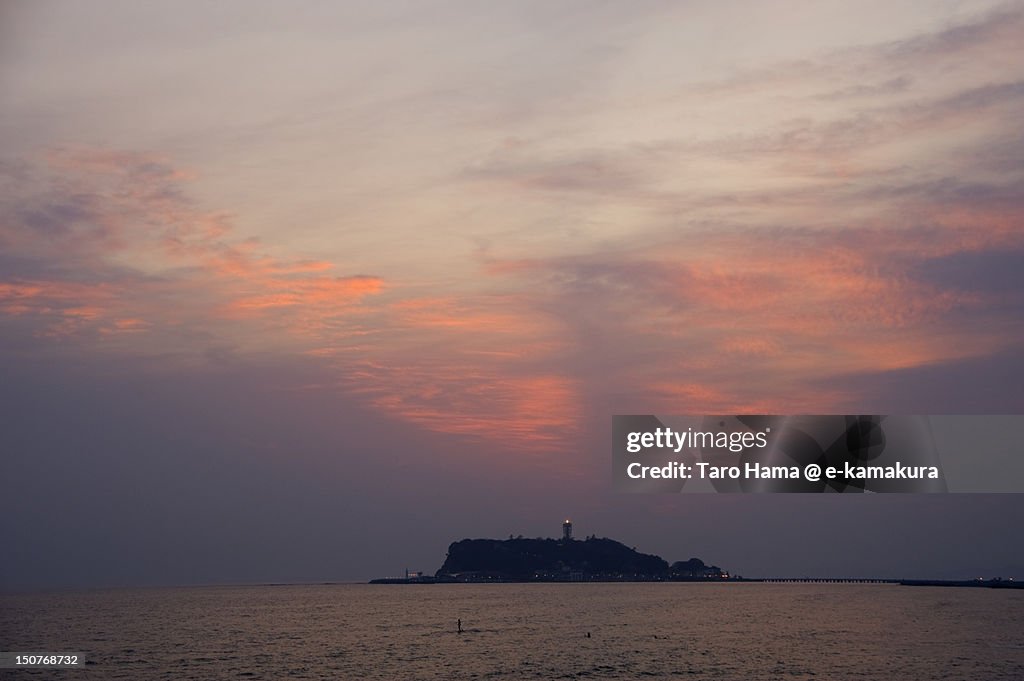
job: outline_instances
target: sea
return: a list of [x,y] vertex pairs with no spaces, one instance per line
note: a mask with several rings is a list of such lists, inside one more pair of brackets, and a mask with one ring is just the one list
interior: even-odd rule
[[889,584],[723,583],[543,583],[539,584],[279,585],[0,594],[0,650],[82,653],[86,666],[59,670],[0,669],[0,678],[177,680],[298,679],[717,679],[1024,680],[1024,590],[977,588],[909,587]]

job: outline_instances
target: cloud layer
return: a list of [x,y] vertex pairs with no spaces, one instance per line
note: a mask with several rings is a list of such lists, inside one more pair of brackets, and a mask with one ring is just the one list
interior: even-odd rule
[[[525,111],[516,99],[497,102],[505,113],[462,123],[467,143],[498,134],[498,142],[431,155],[437,166],[429,171],[413,156],[389,160],[393,188],[345,170],[346,193],[363,224],[359,229],[281,223],[255,237],[244,205],[216,205],[208,193],[223,184],[173,160],[176,148],[144,152],[97,145],[43,146],[5,160],[1,315],[25,352],[44,352],[48,344],[99,351],[221,357],[226,353],[290,353],[323,363],[326,383],[428,429],[553,450],[574,441],[592,404],[604,402],[626,410],[733,411],[830,410],[871,403],[871,389],[820,388],[829,377],[867,375],[1001,355],[1013,349],[1021,330],[1019,272],[1024,194],[1017,121],[1024,108],[1024,80],[1016,37],[1023,22],[1020,8],[1008,6],[932,30],[704,74],[680,70],[677,86],[642,89],[616,78],[611,55],[647,59],[631,31],[605,37],[610,48],[591,57],[605,69],[602,94],[592,82],[565,91],[563,100]],[[431,114],[462,95],[442,81],[421,103],[429,134],[458,135]],[[526,64],[510,75],[541,77]],[[283,188],[281,198],[292,203],[302,195]],[[456,68],[448,78],[453,82],[471,75]],[[402,137],[410,153],[423,141]],[[398,218],[388,202],[413,212]],[[283,166],[275,182],[292,185]],[[600,101],[595,111],[571,110]]]

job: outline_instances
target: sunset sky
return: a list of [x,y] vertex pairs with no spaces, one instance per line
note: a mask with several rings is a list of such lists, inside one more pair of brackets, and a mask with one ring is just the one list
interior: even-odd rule
[[968,577],[979,569],[1024,577],[1024,552],[1013,516],[1024,512],[1022,495],[867,498],[615,496],[610,490],[610,416],[617,413],[1023,413],[1024,387],[1024,3],[1001,1],[856,2],[349,2],[7,2],[0,6],[0,372],[3,560],[0,587],[356,579],[438,568],[448,543],[465,536],[554,535],[567,514],[583,534],[606,535],[674,560],[698,556],[739,573]]

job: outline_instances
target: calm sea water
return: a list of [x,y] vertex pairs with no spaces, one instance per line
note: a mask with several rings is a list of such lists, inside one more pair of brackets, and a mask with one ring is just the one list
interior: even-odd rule
[[[52,671],[5,670],[3,678],[138,679],[630,679],[653,678],[737,679],[1024,679],[1024,591],[903,587],[892,585],[724,584],[361,585],[217,587],[3,595],[0,599],[0,650],[82,651],[93,664],[83,669]],[[465,631],[455,632],[460,617]]]

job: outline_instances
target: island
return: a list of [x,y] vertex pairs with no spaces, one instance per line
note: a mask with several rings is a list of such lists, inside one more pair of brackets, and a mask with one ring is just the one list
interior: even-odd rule
[[563,535],[561,539],[512,537],[504,540],[492,539],[463,539],[450,544],[444,564],[432,575],[417,573],[407,574],[405,578],[377,579],[370,583],[433,583],[568,582],[704,581],[729,579],[731,575],[717,566],[707,565],[698,557],[670,564],[660,556],[642,553],[612,539],[589,536],[582,540],[573,539],[571,521],[563,523]]
[[735,583],[876,584],[935,587],[977,587],[1001,589],[1024,589],[1024,582],[1000,578],[960,580],[906,579],[854,577],[790,577],[746,578],[730,574],[718,566],[705,564],[699,557],[670,564],[660,556],[642,553],[618,541],[591,535],[580,541],[572,536],[572,521],[563,522],[561,539],[511,536],[504,540],[490,539],[463,539],[450,544],[444,563],[434,574],[406,571],[405,577],[374,579],[370,584],[426,584],[536,582],[717,582]]

